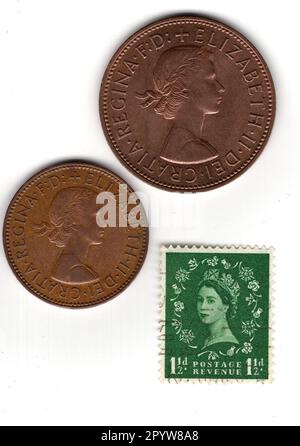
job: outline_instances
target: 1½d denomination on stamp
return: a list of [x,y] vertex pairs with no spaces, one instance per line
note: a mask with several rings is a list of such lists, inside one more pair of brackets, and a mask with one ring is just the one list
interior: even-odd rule
[[270,330],[270,308],[272,285],[272,249],[260,248],[218,248],[163,246],[161,252],[161,269],[162,289],[161,304],[162,316],[160,321],[161,359],[161,380],[187,380],[191,381],[206,380],[269,380],[271,367],[270,350],[271,339]]

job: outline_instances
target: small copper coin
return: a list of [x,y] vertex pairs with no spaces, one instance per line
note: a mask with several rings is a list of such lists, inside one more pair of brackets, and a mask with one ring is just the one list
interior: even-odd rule
[[102,82],[100,96],[100,112],[103,128],[110,146],[122,162],[136,175],[153,185],[172,191],[203,191],[220,186],[234,179],[249,167],[262,151],[271,132],[275,110],[275,94],[271,76],[264,60],[257,50],[247,39],[230,27],[216,21],[194,17],[176,17],[155,22],[137,32],[122,45],[110,61]]
[[[148,245],[148,229],[144,211],[133,191],[123,180],[113,173],[96,165],[78,162],[60,164],[41,171],[28,180],[18,191],[9,205],[4,224],[4,245],[8,261],[16,276],[29,291],[50,303],[68,307],[86,307],[104,302],[120,293],[135,278],[143,263]],[[98,220],[100,211],[102,217]]]

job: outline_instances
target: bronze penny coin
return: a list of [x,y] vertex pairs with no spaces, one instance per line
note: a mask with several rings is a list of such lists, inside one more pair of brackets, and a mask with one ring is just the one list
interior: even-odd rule
[[76,162],[56,165],[41,171],[29,179],[19,190],[11,201],[5,217],[3,238],[7,258],[16,276],[29,291],[48,302],[67,307],[86,307],[104,302],[120,293],[135,278],[143,263],[148,245],[148,228],[145,214],[141,204],[129,185],[116,175],[108,170],[93,164]]
[[247,39],[230,27],[216,21],[198,17],[175,17],[150,24],[133,35],[121,46],[111,60],[103,77],[100,94],[100,112],[103,128],[110,146],[125,166],[140,178],[156,186],[171,191],[203,191],[220,186],[234,179],[249,167],[262,151],[271,132],[275,110],[275,94],[272,79],[266,64],[259,52]]

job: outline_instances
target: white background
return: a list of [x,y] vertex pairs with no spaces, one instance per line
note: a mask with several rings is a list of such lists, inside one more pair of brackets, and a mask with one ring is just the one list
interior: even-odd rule
[[[300,99],[299,76],[299,7],[295,1],[268,1],[212,0],[205,2],[182,0],[121,1],[1,0],[0,5],[0,198],[1,225],[10,198],[26,179],[49,163],[77,158],[98,162],[119,174],[137,190],[149,194],[159,213],[160,221],[151,231],[148,255],[142,271],[128,289],[115,299],[97,307],[78,311],[59,308],[43,302],[26,291],[11,272],[1,245],[0,260],[0,424],[80,424],[115,425],[150,424],[154,425],[299,424],[300,371],[299,326],[300,301],[299,286],[299,218],[300,194],[299,107]],[[98,95],[101,78],[109,59],[124,39],[149,22],[172,14],[190,12],[203,14],[227,23],[245,35],[265,57],[273,76],[277,94],[277,113],[272,135],[263,153],[251,168],[237,180],[213,191],[195,194],[174,194],[156,189],[137,179],[122,166],[109,148],[101,128],[98,113]],[[274,384],[160,384],[158,380],[158,345],[159,247],[160,243],[230,244],[274,246],[276,250],[275,337]],[[180,224],[167,226],[166,221],[172,214]],[[179,218],[182,213],[190,218],[183,226]]]

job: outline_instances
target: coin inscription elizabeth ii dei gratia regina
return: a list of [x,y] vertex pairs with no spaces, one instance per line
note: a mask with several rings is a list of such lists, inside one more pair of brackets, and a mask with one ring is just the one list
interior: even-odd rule
[[[130,186],[115,174],[97,165],[79,162],[59,164],[38,172],[21,187],[12,200],[8,208],[4,224],[4,245],[8,261],[15,275],[30,292],[50,303],[73,308],[85,307],[105,302],[123,291],[137,275],[144,261],[148,246],[148,223],[141,203]],[[108,219],[104,218],[108,212]]]
[[138,31],[123,44],[112,58],[103,77],[100,94],[100,113],[102,124],[108,143],[121,162],[135,175],[153,185],[171,191],[203,191],[223,185],[239,176],[255,161],[267,142],[273,125],[275,110],[275,91],[270,73],[264,60],[258,51],[244,36],[225,24],[199,17],[174,17],[153,23]]

